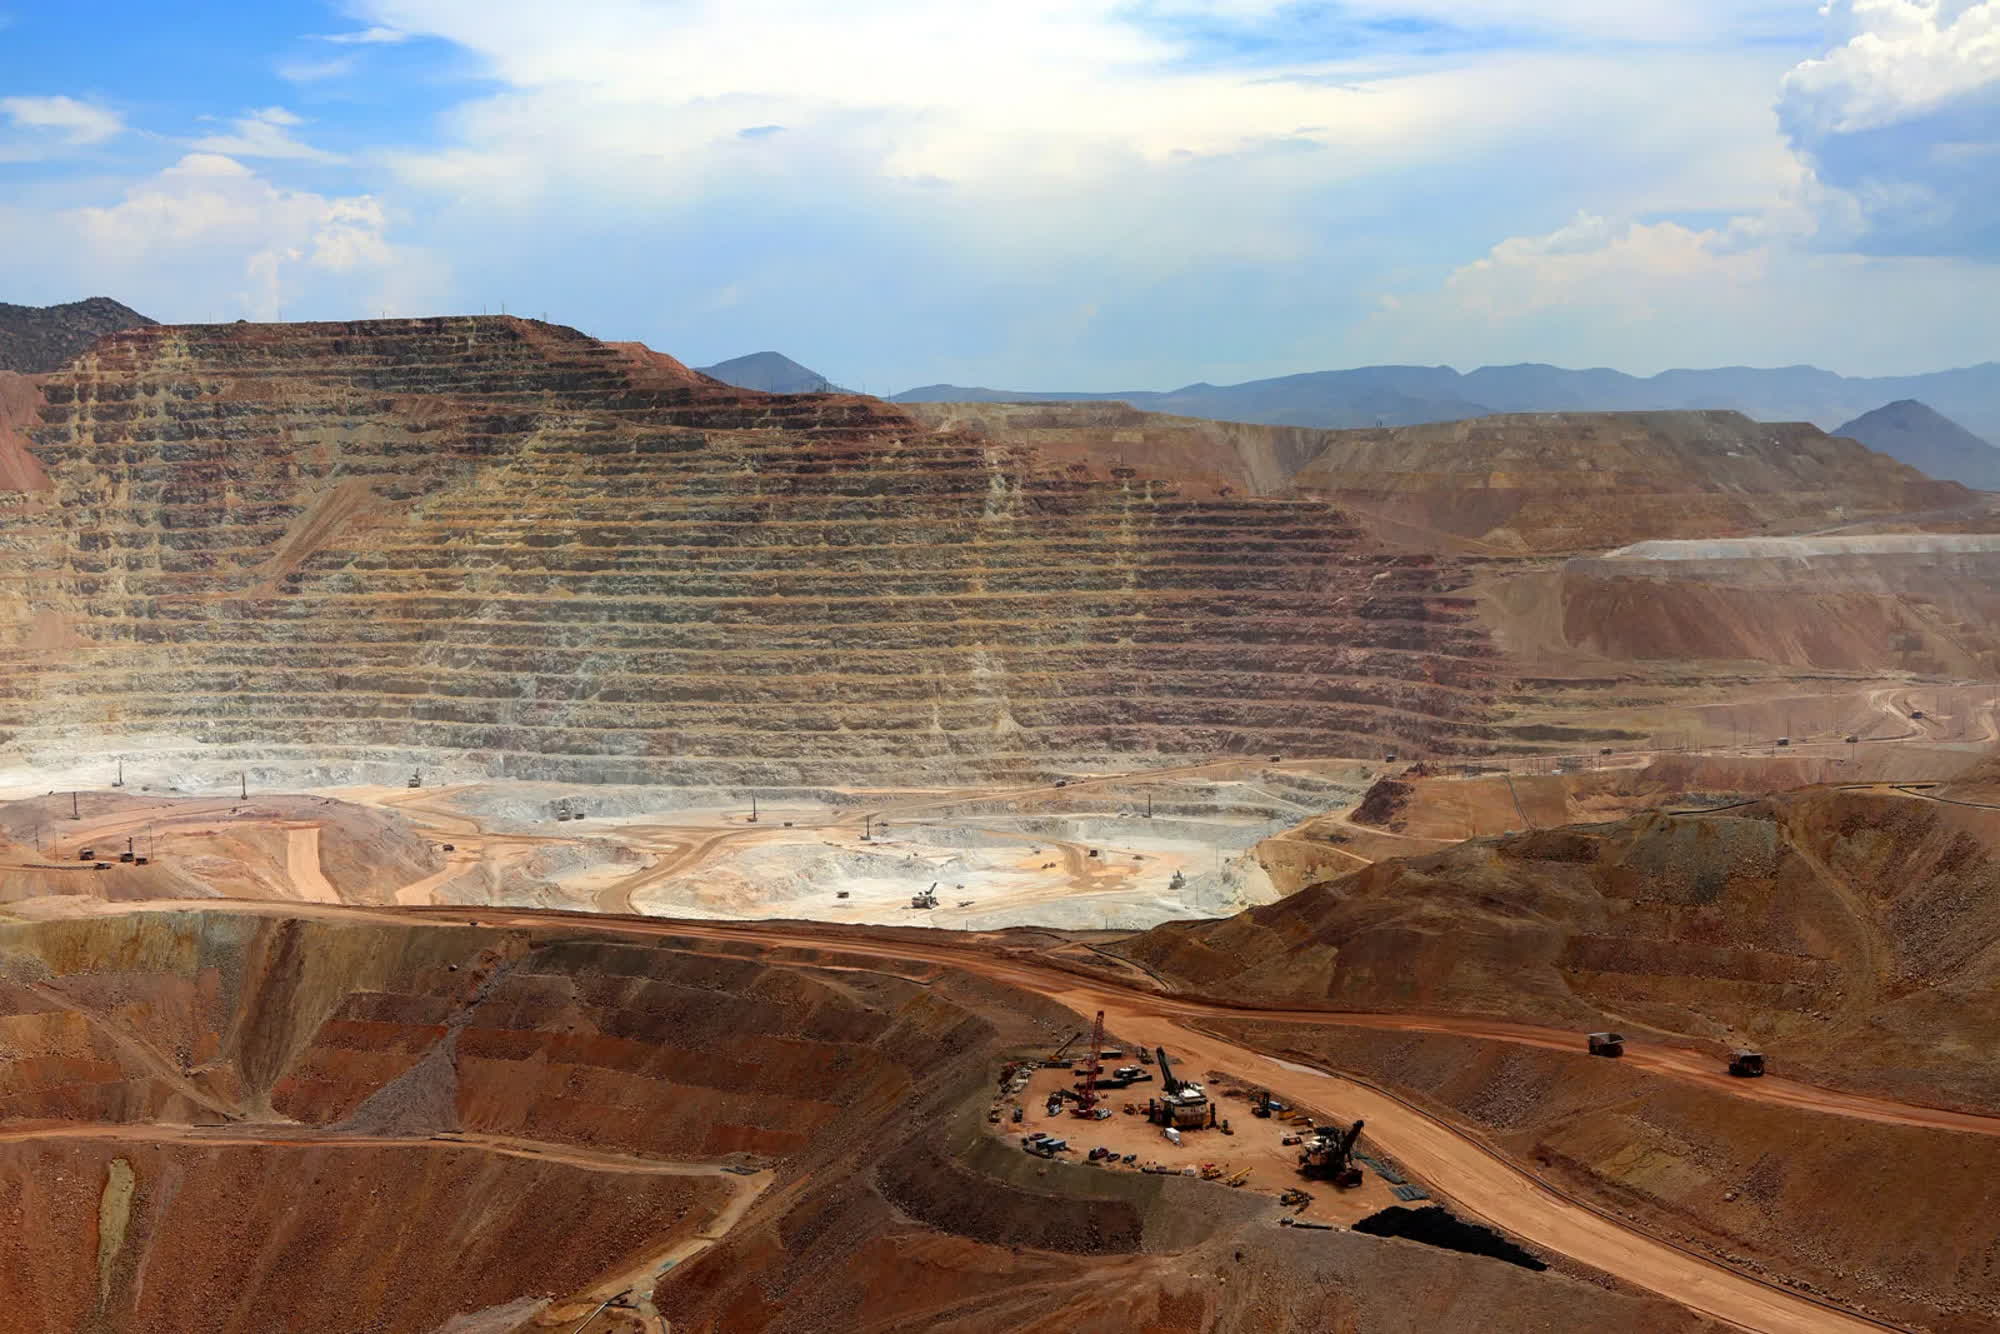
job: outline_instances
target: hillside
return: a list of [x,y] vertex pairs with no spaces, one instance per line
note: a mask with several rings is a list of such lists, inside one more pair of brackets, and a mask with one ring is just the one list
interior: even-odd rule
[[1578,825],[1466,842],[1434,854],[1384,862],[1223,921],[1156,927],[1119,949],[1195,992],[1267,1005],[1490,1016],[1564,1028],[1640,1028],[1780,1052],[1788,1072],[1846,1082],[1914,1100],[2000,1109],[2000,1074],[1985,1058],[2000,1024],[2000,812],[1881,790],[1817,789],[1736,804],[1710,814],[1648,813],[1605,825]]
[[460,757],[491,775],[607,782],[975,780],[1080,765],[1117,769],[1283,747],[1361,754],[1398,735],[1476,736],[1493,656],[1450,560],[1388,556],[1325,502],[1181,495],[1170,479],[1101,479],[1020,448],[929,428],[888,405],[848,396],[772,396],[725,388],[660,354],[637,355],[556,326],[500,317],[322,324],[190,326],[125,332],[47,381],[35,451],[52,484],[40,517],[6,535],[19,554],[0,594],[0,745],[31,755],[103,747],[383,773]]
[[1902,461],[1935,478],[1956,481],[1981,490],[2000,490],[2000,450],[1922,403],[1906,399],[1879,407],[1836,428],[1833,434],[1855,440]]
[[33,307],[0,303],[0,370],[31,374],[54,371],[76,357],[101,336],[115,331],[152,325],[156,322],[107,297],[94,297],[82,301],[45,307]]
[[895,402],[1009,401],[1118,399],[1145,410],[1224,420],[1332,428],[1413,425],[1504,413],[1729,410],[1763,421],[1808,421],[1829,429],[1891,399],[1919,398],[1989,438],[2000,437],[2000,362],[1916,376],[1846,377],[1814,368],[1674,370],[1642,378],[1607,369],[1575,370],[1536,364],[1485,367],[1463,374],[1449,367],[1378,366],[1290,375],[1223,386],[1199,383],[1168,391],[1026,392],[931,384],[896,396]]
[[1760,424],[1733,412],[1511,415],[1445,424],[1330,433],[1325,449],[1293,477],[1296,492],[1492,551],[1564,551],[1599,549],[1652,538],[1744,535],[1968,503],[1972,496],[1955,483],[1934,482],[1907,466],[1803,423]]
[[700,368],[700,372],[731,386],[778,394],[844,392],[818,373],[774,351],[765,351],[735,358]]

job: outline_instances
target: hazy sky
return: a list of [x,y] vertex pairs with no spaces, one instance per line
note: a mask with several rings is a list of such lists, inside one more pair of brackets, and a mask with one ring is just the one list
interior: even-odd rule
[[936,381],[1047,389],[1159,388],[1376,362],[1604,364],[1642,373],[1673,366],[1814,363],[1849,373],[1901,373],[2000,358],[2000,0],[1392,0],[1291,4],[1246,0],[842,0],[374,0],[184,5],[0,1],[0,299],[38,304],[104,293],[171,321],[514,310],[649,344],[697,364],[769,347],[875,393]]

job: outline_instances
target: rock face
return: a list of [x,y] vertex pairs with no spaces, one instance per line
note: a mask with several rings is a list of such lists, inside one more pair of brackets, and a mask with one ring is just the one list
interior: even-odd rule
[[1436,543],[1467,542],[1494,552],[1563,552],[1610,547],[1650,539],[1742,536],[1966,504],[1973,496],[1956,483],[1933,481],[1910,467],[1802,423],[1757,423],[1735,412],[1648,412],[1619,414],[1520,414],[1424,426],[1331,433],[1324,451],[1293,479],[1296,489],[1398,523]]
[[1189,493],[1327,498],[1385,543],[1421,551],[1450,550],[1483,557],[1593,550],[1654,538],[1732,537],[1824,527],[1832,523],[1968,504],[1974,497],[1955,483],[1937,483],[1893,459],[1801,424],[1760,424],[1734,412],[1566,413],[1502,416],[1416,427],[1330,430],[1173,416],[1116,402],[912,402],[906,410],[942,430],[967,430],[997,444],[1019,445],[1104,478],[1123,466],[1171,476]]
[[941,430],[963,430],[997,443],[1031,447],[1048,460],[1086,467],[1094,477],[1109,478],[1113,469],[1126,467],[1175,478],[1185,492],[1212,495],[1286,495],[1293,477],[1336,439],[1336,433],[1313,429],[1217,421],[1139,411],[1122,402],[1013,403],[1009,402],[914,402],[904,406],[911,415]]
[[1459,738],[1477,731],[1493,655],[1451,561],[1386,553],[1325,501],[1187,496],[1159,477],[1048,460],[1025,447],[927,427],[884,403],[847,396],[772,396],[727,388],[669,358],[517,318],[152,328],[113,335],[46,384],[34,451],[49,480],[36,516],[6,529],[8,581],[0,584],[0,746],[45,756],[98,746],[356,765],[431,765],[461,757],[495,775],[626,782],[985,779],[1095,761],[1121,768],[1255,748],[1359,754],[1401,734]]
[[1864,536],[1649,542],[1567,562],[1561,579],[1564,640],[1574,648],[1616,659],[1747,661],[1803,667],[1890,671],[1987,679],[2000,665],[2000,536],[1989,534],[1880,534]]
[[155,325],[155,321],[107,297],[94,297],[82,301],[45,307],[34,307],[0,303],[0,371],[33,374],[56,371],[108,332]]
[[1983,490],[2000,490],[2000,450],[1919,401],[1904,399],[1878,408],[1836,428],[1833,434],[1853,439],[1915,467],[1933,477],[1950,480]]

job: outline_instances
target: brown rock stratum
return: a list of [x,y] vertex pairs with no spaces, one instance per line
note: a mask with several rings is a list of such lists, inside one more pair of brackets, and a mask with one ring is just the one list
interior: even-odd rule
[[1493,653],[1449,564],[1418,555],[1387,558],[1335,508],[1319,502],[1183,497],[1169,479],[1106,478],[960,433],[931,431],[888,405],[848,396],[769,396],[716,385],[667,358],[527,321],[497,318],[143,329],[110,337],[46,384],[34,452],[52,483],[41,519],[9,533],[0,744],[40,757],[100,746],[330,764],[463,757],[496,775],[644,782],[1006,776],[1138,755],[1168,763],[1198,754],[1289,745],[1358,753],[1385,737],[1476,733]]
[[[1985,1187],[2000,1171],[2000,863],[1989,769],[1938,788],[2000,724],[1982,677],[2000,670],[1985,503],[1841,439],[1719,412],[1511,417],[1398,430],[1321,432],[1156,418],[1116,404],[923,405],[732,390],[659,353],[525,320],[461,319],[131,329],[44,378],[0,377],[0,748],[18,795],[0,819],[0,1192],[11,1217],[0,1329],[314,1331],[1163,1330],[1984,1330],[2000,1319]],[[1554,1266],[1542,1273],[1407,1241],[1279,1228],[1268,1179],[1245,1188],[1025,1156],[986,1124],[1000,1062],[1041,1052],[1102,1009],[1120,1042],[1166,1044],[1191,1071],[1272,1089],[1321,1120],[1368,1119],[1367,1148]],[[1166,877],[1160,843],[1235,819],[1292,828],[1257,852],[1272,885],[1312,887],[1250,914],[1130,935],[670,922],[624,914],[685,881],[747,878],[826,863],[866,885],[935,845],[1072,869],[1020,900]],[[177,790],[372,780],[351,799],[44,793],[43,769],[94,769],[115,752]],[[1611,768],[1462,772],[1457,759],[1567,749]],[[167,849],[151,866],[88,867],[78,849],[147,837]],[[592,804],[590,833],[542,822],[583,783],[636,785]],[[733,811],[743,785],[795,785],[775,829]],[[1770,1078],[1729,1080],[1719,1057],[1737,1042],[1773,1052]],[[1585,1056],[1578,1033],[1605,1026],[1633,1039],[1622,1064]],[[712,786],[682,821],[639,785]],[[480,779],[412,792],[410,767]],[[1782,726],[1797,748],[1739,745]]]
[[471,927],[381,910],[318,908],[309,916],[249,911],[156,911],[0,928],[0,991],[11,1054],[0,1066],[0,1194],[11,1214],[0,1327],[10,1330],[416,1331],[577,1329],[734,1331],[1106,1329],[1538,1329],[1581,1312],[1610,1325],[1693,1331],[1718,1327],[1657,1299],[1404,1242],[1278,1230],[1270,1202],[1203,1182],[1042,1163],[986,1134],[979,1112],[1006,1045],[1043,1042],[1069,1014],[975,972],[796,946],[757,957],[737,945],[534,919]]

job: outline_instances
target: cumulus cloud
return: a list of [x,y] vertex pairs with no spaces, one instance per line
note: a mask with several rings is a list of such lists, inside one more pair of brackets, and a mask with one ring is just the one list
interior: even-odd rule
[[1864,256],[1812,250],[1801,244],[1802,216],[1743,216],[1700,227],[1669,220],[1638,222],[1583,215],[1546,234],[1509,238],[1458,270],[1438,289],[1384,295],[1375,314],[1351,335],[1350,348],[1372,348],[1371,359],[1418,358],[1468,366],[1512,359],[1510,349],[1531,348],[1535,358],[1570,365],[1608,365],[1642,373],[1682,366],[1813,363],[1854,374],[1914,372],[1969,362],[1977,348],[1967,340],[1966,314],[2000,309],[2000,267],[1957,259]]
[[1745,245],[1735,227],[1697,229],[1669,221],[1645,224],[1580,214],[1569,224],[1543,236],[1510,238],[1497,244],[1489,254],[1456,271],[1446,285],[1459,311],[1495,322],[1505,322],[1551,308],[1595,307],[1626,319],[1645,320],[1653,316],[1662,297],[1684,292],[1690,283],[1706,287],[1751,283],[1763,275],[1769,257],[1765,248]]
[[304,123],[302,118],[282,107],[274,106],[252,110],[232,120],[229,132],[201,137],[191,146],[202,152],[234,156],[334,163],[342,160],[339,155],[321,150],[298,139],[292,131]]
[[15,126],[54,133],[71,145],[86,145],[99,143],[122,132],[125,128],[123,120],[116,112],[65,96],[15,96],[0,98],[0,112],[4,112]]
[[1784,79],[1778,107],[1787,138],[1824,185],[1844,193],[1859,223],[1851,242],[1872,253],[1956,254],[2000,259],[2000,191],[1994,187],[2000,163],[2000,0],[1831,0],[1826,9],[1834,43],[1824,56],[1803,62]]
[[[73,264],[99,275],[117,275],[121,292],[157,289],[166,273],[183,282],[199,276],[208,286],[200,300],[219,301],[227,312],[269,319],[307,295],[324,295],[363,279],[386,280],[413,257],[399,252],[388,240],[388,214],[379,200],[370,196],[333,197],[277,186],[234,158],[212,153],[193,153],[129,190],[116,203],[75,209],[57,219],[65,234],[74,239]],[[186,306],[189,297],[160,304],[163,312]],[[212,318],[211,310],[201,309],[190,318]]]

